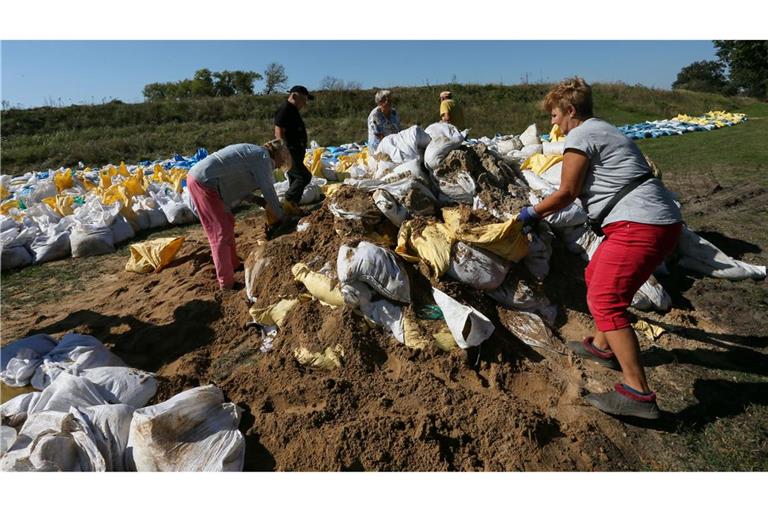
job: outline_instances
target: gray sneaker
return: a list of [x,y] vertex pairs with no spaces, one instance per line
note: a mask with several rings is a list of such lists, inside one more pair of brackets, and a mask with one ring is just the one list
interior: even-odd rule
[[567,344],[573,353],[584,359],[591,360],[611,369],[619,371],[621,370],[620,364],[612,352],[604,352],[600,351],[593,346],[591,342],[592,338],[588,337],[581,342],[568,342]]
[[632,398],[630,392],[623,389],[622,385],[617,383],[615,391],[603,393],[591,393],[585,397],[586,401],[603,412],[613,415],[620,416],[631,416],[646,419],[654,420],[660,418],[660,411],[657,405],[655,393],[643,397]]

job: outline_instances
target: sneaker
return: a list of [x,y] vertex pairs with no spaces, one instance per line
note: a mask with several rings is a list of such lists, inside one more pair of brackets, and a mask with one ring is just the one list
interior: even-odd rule
[[598,349],[592,344],[593,338],[591,337],[586,337],[580,342],[568,342],[567,345],[575,354],[582,358],[594,361],[608,368],[619,371],[621,370],[620,364],[611,350],[603,351]]
[[655,392],[647,395],[643,395],[635,393],[627,389],[621,383],[617,383],[614,391],[603,393],[591,393],[585,397],[586,401],[601,411],[616,416],[629,416],[646,419],[654,420],[660,418],[660,411],[657,405]]

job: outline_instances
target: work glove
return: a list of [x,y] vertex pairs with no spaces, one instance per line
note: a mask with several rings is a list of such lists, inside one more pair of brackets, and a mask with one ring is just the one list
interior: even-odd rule
[[533,206],[527,206],[522,208],[518,214],[517,219],[519,221],[523,224],[523,233],[527,234],[534,230],[533,228],[538,222],[541,218],[541,216],[535,212]]

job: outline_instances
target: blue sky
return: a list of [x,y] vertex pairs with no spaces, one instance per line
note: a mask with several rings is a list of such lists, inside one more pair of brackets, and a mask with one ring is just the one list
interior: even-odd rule
[[2,100],[32,108],[46,104],[99,103],[104,99],[115,98],[128,102],[142,101],[142,89],[145,84],[191,78],[195,70],[206,67],[212,70],[253,70],[261,72],[269,62],[276,61],[284,65],[291,84],[301,83],[312,89],[327,75],[360,82],[366,88],[448,83],[455,77],[459,83],[519,83],[527,72],[529,82],[558,80],[578,73],[591,82],[619,81],[669,89],[680,68],[694,61],[715,58],[714,48],[710,40],[686,41],[327,41],[2,41]]

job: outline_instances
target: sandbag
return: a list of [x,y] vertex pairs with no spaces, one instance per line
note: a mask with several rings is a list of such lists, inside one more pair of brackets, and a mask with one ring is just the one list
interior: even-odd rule
[[542,143],[543,148],[542,150],[544,155],[560,155],[564,154],[565,146],[565,141],[553,142],[546,142],[546,141]]
[[71,249],[72,257],[87,257],[111,253],[115,251],[114,242],[114,237],[111,229],[105,225],[87,225],[83,224],[73,228],[70,237]]
[[408,262],[417,263],[421,260],[425,262],[431,271],[431,277],[438,278],[444,275],[450,267],[454,238],[445,224],[434,222],[427,225],[419,232],[413,232],[413,224],[409,221],[402,225],[398,234],[398,242],[395,252]]
[[444,202],[451,202],[471,204],[477,191],[477,186],[475,181],[469,173],[465,171],[461,171],[449,176],[438,176],[437,179],[440,192],[440,199]]
[[110,227],[113,235],[113,243],[118,244],[135,237],[135,231],[131,225],[124,216],[118,214]]
[[403,321],[404,316],[402,307],[385,299],[369,302],[360,302],[359,306],[361,311],[367,319],[377,325],[386,328],[398,342],[405,343],[405,335]]
[[562,353],[562,343],[558,343],[552,332],[541,317],[533,313],[525,311],[510,311],[505,313],[502,322],[504,326],[518,338],[526,344],[530,346],[551,350]]
[[332,370],[341,366],[345,354],[343,348],[339,343],[332,347],[327,347],[321,352],[313,352],[302,346],[294,350],[294,356],[299,364],[324,370]]
[[390,222],[399,227],[405,220],[408,216],[408,212],[387,190],[379,189],[374,192],[372,196],[375,205]]
[[106,463],[96,444],[92,430],[77,419],[73,413],[68,412],[54,411],[45,411],[31,414],[19,432],[17,439],[0,461],[0,471],[106,471]]
[[36,391],[16,396],[0,405],[0,417],[4,425],[8,425],[17,429],[21,427],[27,419],[29,412],[34,406],[40,398],[41,392]]
[[549,273],[550,267],[550,261],[552,253],[552,235],[540,226],[538,232],[531,232],[528,247],[528,251],[523,260],[524,265],[537,281],[542,282]]
[[539,133],[536,125],[532,124],[526,128],[526,130],[518,137],[524,146],[536,145],[540,143]]
[[33,254],[28,250],[26,246],[17,246],[9,247],[3,246],[0,262],[0,268],[3,270],[7,270],[26,267],[32,264],[34,260]]
[[365,241],[361,241],[356,248],[345,245],[340,246],[337,261],[337,274],[340,282],[344,283],[358,281],[366,283],[383,296],[392,300],[405,303],[410,303],[410,285],[407,273],[403,264],[392,251],[380,247]]
[[731,258],[714,245],[691,230],[687,226],[683,226],[678,244],[678,251],[680,257],[677,263],[681,266],[712,277],[734,280],[753,279],[766,279],[766,266],[754,265]]
[[234,403],[224,403],[223,393],[215,385],[206,385],[187,390],[160,404],[139,409],[134,412],[130,427],[126,458],[133,463],[137,471],[239,471],[243,469],[245,454],[245,442],[243,434],[237,429],[240,421],[240,410]]
[[2,425],[0,428],[0,459],[14,443],[17,437],[16,430],[10,426]]
[[296,281],[301,282],[313,297],[317,299],[322,303],[334,307],[344,305],[344,299],[338,285],[338,282],[318,272],[311,271],[304,263],[297,263],[292,267],[291,271]]
[[125,270],[130,272],[143,273],[158,272],[173,261],[184,241],[184,237],[169,237],[153,239],[148,241],[130,245],[130,256],[128,261],[125,266]]
[[656,279],[652,274],[648,279],[635,294],[632,300],[631,306],[640,310],[647,311],[654,309],[661,311],[668,311],[671,307],[672,302],[671,298],[664,288]]
[[95,384],[101,395],[110,402],[124,404],[137,408],[145,406],[157,391],[158,383],[153,374],[148,372],[128,367],[120,367],[104,366],[84,370],[80,375]]
[[551,305],[550,301],[538,286],[532,286],[511,272],[505,281],[499,288],[485,292],[486,294],[505,308],[517,310],[535,312],[541,314],[549,319],[551,315],[548,314]]
[[55,347],[55,342],[49,335],[39,334],[15,341],[3,347],[0,351],[0,357],[3,361],[0,365],[0,380],[10,386],[20,387],[28,385],[38,367],[42,364],[44,356]]
[[375,155],[387,155],[392,162],[399,163],[419,158],[422,158],[424,151],[432,138],[418,125],[415,125],[398,133],[389,135],[383,138],[376,148]]
[[125,463],[127,445],[133,413],[135,409],[133,406],[121,404],[88,407],[78,411],[76,415],[81,422],[86,423],[90,426],[96,446],[104,459],[107,471],[125,471],[130,466]]
[[495,328],[492,322],[484,315],[475,309],[460,303],[434,287],[432,291],[434,300],[443,312],[447,324],[458,346],[464,349],[474,346],[478,346],[492,334]]
[[34,260],[35,264],[66,258],[71,255],[70,237],[70,233],[66,231],[61,232],[53,232],[39,235],[33,242],[30,247],[31,251],[34,255]]
[[476,289],[489,290],[497,288],[503,283],[510,266],[506,260],[492,253],[471,246],[462,242],[457,242],[452,246],[450,264],[446,274],[452,278]]
[[432,139],[426,147],[424,158],[424,162],[428,169],[435,170],[440,166],[451,151],[460,147],[465,138],[465,134],[461,132],[452,125],[445,123],[441,123],[447,126],[441,128],[442,133],[438,133],[437,129],[433,130],[437,135],[431,135]]
[[109,404],[108,400],[101,392],[98,386],[84,377],[62,372],[42,391],[39,398],[29,407],[28,414],[31,415],[37,412],[48,411],[68,412],[70,407],[81,408]]
[[246,294],[247,298],[252,302],[256,302],[258,295],[258,290],[256,290],[256,282],[260,276],[269,265],[271,258],[265,255],[267,243],[260,243],[249,255],[246,259],[244,266],[244,274]]
[[501,154],[504,155],[508,154],[514,151],[522,149],[524,145],[518,136],[510,136],[510,137],[499,140],[496,144],[497,151]]

